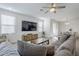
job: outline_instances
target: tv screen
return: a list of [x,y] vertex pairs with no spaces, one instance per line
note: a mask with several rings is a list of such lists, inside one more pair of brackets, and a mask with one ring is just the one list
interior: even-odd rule
[[26,21],[22,21],[22,31],[36,31],[37,29],[37,23],[33,22]]

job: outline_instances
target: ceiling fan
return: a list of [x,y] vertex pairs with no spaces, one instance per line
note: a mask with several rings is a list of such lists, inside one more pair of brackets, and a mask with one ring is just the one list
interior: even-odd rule
[[45,14],[49,12],[53,12],[56,13],[56,10],[59,9],[65,8],[67,6],[57,6],[57,4],[55,3],[51,3],[49,7],[41,7],[43,8],[39,10],[42,11],[44,11],[44,9],[48,9],[45,13]]

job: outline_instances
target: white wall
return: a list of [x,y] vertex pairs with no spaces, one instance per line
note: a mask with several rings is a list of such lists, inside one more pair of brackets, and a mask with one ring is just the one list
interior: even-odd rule
[[44,19],[44,30],[47,36],[50,35],[50,19]]
[[[16,25],[15,29],[16,33],[14,34],[12,34],[8,35],[8,39],[12,42],[15,42],[17,40],[21,40],[21,36],[24,34],[31,33],[39,33],[39,35],[42,30],[42,28],[43,27],[38,27],[41,26],[42,20],[38,19],[38,18],[27,15],[20,14],[18,13],[12,12],[2,9],[0,9],[0,16],[2,14],[15,16],[16,18]],[[34,22],[36,22],[38,24],[37,28],[38,26],[37,30],[38,31],[30,31],[26,32],[28,31],[24,32],[21,31],[22,27],[22,20]],[[40,30],[38,29],[40,28]],[[0,17],[0,19],[1,19],[1,18]],[[5,28],[5,30],[6,30],[6,29]]]
[[[15,34],[11,34],[7,36],[9,40],[12,42],[16,42],[17,40],[21,40],[21,38],[23,34],[28,34],[28,33],[38,33],[39,36],[41,36],[41,33],[43,29],[48,37],[49,36],[54,33],[52,33],[53,30],[52,29],[53,29],[52,25],[54,21],[53,21],[53,19],[46,19],[45,17],[44,19],[40,19],[32,16],[29,16],[29,15],[23,15],[23,14],[15,13],[15,12],[7,11],[8,10],[0,9],[0,16],[1,14],[5,14],[5,15],[11,15],[16,17],[16,27],[15,27],[16,33]],[[37,31],[26,31],[26,32],[23,32],[21,30],[22,29],[22,20],[25,20],[25,21],[37,22],[38,23],[38,28],[37,28]],[[44,26],[42,27],[42,26]],[[43,28],[43,27],[45,27]]]
[[76,17],[72,18],[67,21],[69,24],[68,25],[64,24],[67,22],[60,22],[59,27],[60,32],[64,32],[71,28],[72,28],[73,32],[79,32],[79,17]]
[[[58,28],[58,23],[60,22],[58,22],[53,19],[45,18],[40,18],[44,21],[43,26],[44,24],[44,29],[43,29],[45,32],[46,36],[54,35],[53,34],[53,23],[57,23],[56,24]],[[57,31],[58,33],[58,30]]]

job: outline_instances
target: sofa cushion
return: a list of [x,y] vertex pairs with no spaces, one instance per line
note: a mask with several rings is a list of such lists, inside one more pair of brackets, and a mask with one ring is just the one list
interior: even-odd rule
[[56,56],[72,56],[72,54],[69,50],[63,49],[65,50],[61,50],[56,54],[54,55]]
[[24,47],[24,55],[27,56],[45,56],[47,51],[46,47],[45,46],[33,44],[25,42]]
[[[47,50],[45,46],[33,44],[32,43],[28,43],[24,41],[17,41],[21,43],[18,45],[20,47],[18,48],[19,54],[20,52],[22,56],[45,56],[47,52]],[[23,47],[22,48],[22,46],[23,46]]]
[[61,43],[62,43],[68,39],[71,35],[69,32],[66,32],[62,34],[59,40]]

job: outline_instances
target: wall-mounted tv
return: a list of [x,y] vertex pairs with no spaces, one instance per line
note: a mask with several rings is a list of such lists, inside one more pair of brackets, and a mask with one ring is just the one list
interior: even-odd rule
[[37,23],[35,22],[23,21],[22,22],[22,31],[36,31],[37,29]]

